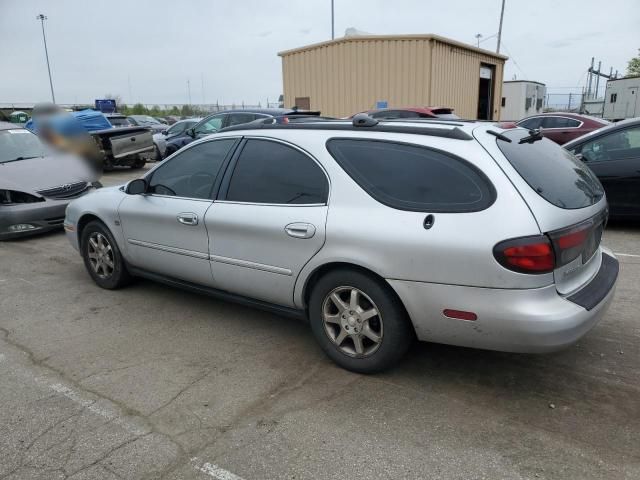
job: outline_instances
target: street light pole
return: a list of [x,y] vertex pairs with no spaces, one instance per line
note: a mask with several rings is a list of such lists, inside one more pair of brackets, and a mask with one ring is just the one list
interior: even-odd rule
[[334,18],[334,0],[331,0],[331,35],[332,41],[335,37]]
[[45,52],[49,78],[50,87],[51,91],[52,101],[55,105],[55,97],[51,73],[47,47],[45,31],[44,26],[44,20],[48,19],[44,14],[40,14],[35,18],[41,21],[41,22]]
[[497,39],[497,44],[496,53],[500,53],[501,39],[502,33],[502,29],[504,13],[505,4],[505,0],[502,0],[502,4],[500,18],[498,34]]

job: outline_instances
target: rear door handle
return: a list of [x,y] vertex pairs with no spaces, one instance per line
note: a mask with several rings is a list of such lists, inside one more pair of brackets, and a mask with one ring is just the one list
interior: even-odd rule
[[290,236],[295,238],[306,239],[311,238],[315,235],[316,229],[314,225],[307,223],[299,222],[288,224],[285,228],[285,232]]
[[193,226],[198,225],[198,218],[197,214],[189,212],[184,212],[186,213],[179,213],[177,216],[177,221],[182,224],[190,226]]

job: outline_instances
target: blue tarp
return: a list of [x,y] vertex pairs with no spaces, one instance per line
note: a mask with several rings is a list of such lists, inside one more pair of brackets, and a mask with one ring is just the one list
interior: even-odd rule
[[91,131],[107,129],[112,128],[112,126],[105,116],[100,112],[89,109],[88,109],[77,112],[72,112],[72,114],[82,125],[87,131],[91,132]]
[[93,110],[87,109],[79,112],[63,113],[47,117],[43,120],[31,119],[25,124],[25,128],[38,133],[43,123],[58,134],[68,136],[88,132],[112,128],[112,126],[103,114]]

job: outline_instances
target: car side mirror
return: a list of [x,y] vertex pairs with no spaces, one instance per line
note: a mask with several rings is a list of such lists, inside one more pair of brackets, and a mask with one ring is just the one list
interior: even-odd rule
[[128,183],[125,189],[125,193],[132,195],[137,195],[146,193],[148,185],[145,179],[135,179]]
[[168,130],[163,130],[161,133],[166,136],[168,135]]
[[186,132],[187,135],[193,138],[197,138],[196,137],[195,129],[193,128],[189,128],[191,129],[187,129]]
[[585,161],[583,154],[579,153],[575,153],[577,154],[574,154],[575,158],[581,161]]

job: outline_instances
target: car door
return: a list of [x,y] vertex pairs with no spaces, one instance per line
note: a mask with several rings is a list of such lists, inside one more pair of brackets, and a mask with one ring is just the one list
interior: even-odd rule
[[579,154],[581,159],[593,170],[604,186],[612,216],[640,216],[640,126],[625,128],[598,137],[577,147],[574,152]]
[[161,275],[204,285],[211,286],[212,280],[209,259],[209,240],[205,223],[205,214],[212,204],[212,192],[225,160],[238,141],[232,137],[197,144],[180,152],[154,170],[145,178],[148,183],[147,194],[126,196],[119,207],[119,216],[126,243],[127,259],[133,266]]
[[207,212],[205,219],[210,238],[210,247],[214,285],[219,289],[280,305],[293,306],[293,292],[296,279],[303,266],[318,252],[324,243],[329,181],[323,168],[308,154],[295,146],[274,139],[256,138],[244,138],[227,170],[218,198]]

